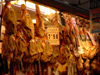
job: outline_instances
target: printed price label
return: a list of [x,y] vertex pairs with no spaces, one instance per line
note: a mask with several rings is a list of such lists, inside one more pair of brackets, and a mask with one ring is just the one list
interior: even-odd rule
[[47,28],[47,34],[48,40],[51,45],[59,45],[59,28]]
[[40,42],[40,39],[36,39],[36,42]]

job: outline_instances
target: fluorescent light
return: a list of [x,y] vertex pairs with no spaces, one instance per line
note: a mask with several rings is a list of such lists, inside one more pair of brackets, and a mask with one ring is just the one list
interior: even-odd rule
[[[44,6],[39,5],[40,11],[43,12],[45,13],[43,14],[50,15],[52,12],[54,15],[55,11],[55,10],[48,8]],[[35,3],[33,3],[26,1],[26,7],[33,9],[37,9],[35,7]],[[25,4],[25,1],[21,0],[19,0],[18,3],[18,5]]]
[[[26,0],[26,7],[33,9],[35,9],[35,4],[30,2],[27,2]],[[18,5],[25,4],[25,1],[19,0],[18,3]]]
[[36,19],[33,19],[32,22],[35,23],[36,23]]

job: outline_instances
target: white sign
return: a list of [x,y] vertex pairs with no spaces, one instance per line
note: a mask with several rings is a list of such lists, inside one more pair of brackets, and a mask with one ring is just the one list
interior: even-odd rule
[[47,34],[48,40],[51,45],[59,45],[59,28],[47,28]]
[[97,9],[91,9],[90,16],[91,22],[90,23],[91,33],[100,33],[100,8],[95,8]]

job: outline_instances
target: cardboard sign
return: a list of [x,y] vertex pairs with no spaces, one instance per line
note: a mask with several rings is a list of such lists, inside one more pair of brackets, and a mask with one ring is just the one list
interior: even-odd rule
[[90,22],[91,20],[90,25],[91,33],[100,33],[100,8],[95,8],[97,9],[91,9],[90,14],[90,20],[91,18]]
[[51,45],[59,45],[59,28],[47,28],[47,34],[48,40]]

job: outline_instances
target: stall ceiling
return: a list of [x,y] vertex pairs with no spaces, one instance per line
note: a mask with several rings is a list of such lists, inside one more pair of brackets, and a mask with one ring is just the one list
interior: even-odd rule
[[[83,17],[89,19],[89,11],[87,10],[85,10],[81,8],[73,6],[69,4],[66,4],[67,0],[65,3],[65,0],[29,0],[32,2],[38,2],[48,6],[53,7],[63,12],[71,13],[72,14]],[[74,1],[75,0],[73,0],[73,1]],[[72,4],[72,3],[71,2],[71,4]]]
[[[82,8],[86,10],[89,10],[90,6],[90,2],[89,1],[91,0],[80,0],[80,6],[79,4],[78,6],[79,0],[60,0],[60,1],[67,2],[74,5]],[[86,4],[83,4],[84,3]],[[59,1],[59,0],[58,0],[58,1]]]
[[[82,5],[77,5],[78,4],[79,0],[26,0],[26,1],[30,1],[34,3],[35,2],[43,3],[48,6],[48,5],[52,7],[60,9],[60,11],[64,11],[70,13],[71,12],[73,14],[74,13],[74,15],[83,14],[83,16],[89,19],[89,8],[90,8],[90,2],[87,3]],[[13,6],[16,11],[16,13],[18,13],[18,14],[21,13],[20,11],[21,11],[19,8],[21,7]],[[84,3],[84,2],[87,2],[88,0],[80,0],[80,3]],[[30,13],[33,13],[34,11],[32,11],[30,10]],[[60,2],[57,2],[58,1],[64,2],[62,4]],[[5,0],[5,1],[12,1],[12,0]],[[68,5],[67,4],[64,4],[64,3],[68,3]],[[33,15],[32,19],[35,16]],[[70,4],[74,6],[70,6]],[[80,7],[80,8],[77,8],[77,7]],[[14,2],[15,0],[13,0]],[[18,0],[16,0],[17,2]],[[62,8],[64,8],[63,10]],[[77,13],[79,11],[79,13]],[[20,15],[19,16],[20,17]],[[1,1],[1,0],[0,0]],[[55,2],[55,3],[54,3]],[[65,8],[64,7],[65,7]],[[19,10],[18,9],[19,9]],[[80,10],[80,11],[79,10]],[[85,16],[84,16],[85,15]],[[18,19],[19,19],[19,18]]]
[[[14,10],[15,9],[15,11],[18,16],[17,17],[18,20],[20,20],[21,19],[21,9],[20,9],[20,6],[13,5]],[[71,12],[77,15],[76,11],[78,11],[80,9],[74,8],[70,6],[68,7],[66,6],[65,10],[68,10],[69,9],[69,11],[66,12]],[[60,1],[65,2],[65,1],[68,2],[69,4],[77,4],[78,3],[78,0],[60,0]],[[34,10],[29,10],[29,9],[27,9],[28,11],[30,13],[33,20],[35,18],[35,15],[34,14],[35,14],[35,11]],[[78,14],[80,13],[86,15],[86,16],[89,16],[89,13],[87,11],[83,11],[83,9],[81,9],[81,11]],[[34,1],[38,1],[38,0],[26,0],[26,1],[30,1],[34,3]],[[89,5],[88,5],[86,10],[89,10]],[[83,0],[81,0],[82,2],[81,3],[82,3],[88,0],[85,0],[83,1]],[[59,7],[65,6],[63,4],[60,6]],[[49,1],[53,2],[53,0],[52,1],[51,0],[48,0],[48,3]],[[45,1],[45,0],[40,0],[40,1]],[[83,7],[83,6],[79,6],[79,7]],[[56,0],[56,1],[59,1],[59,0]],[[84,7],[85,10],[85,7]],[[77,10],[75,11],[75,10]],[[88,4],[88,3],[87,4]],[[54,6],[54,5],[53,5]],[[58,6],[58,5],[57,6]],[[56,7],[56,6],[55,6]]]

